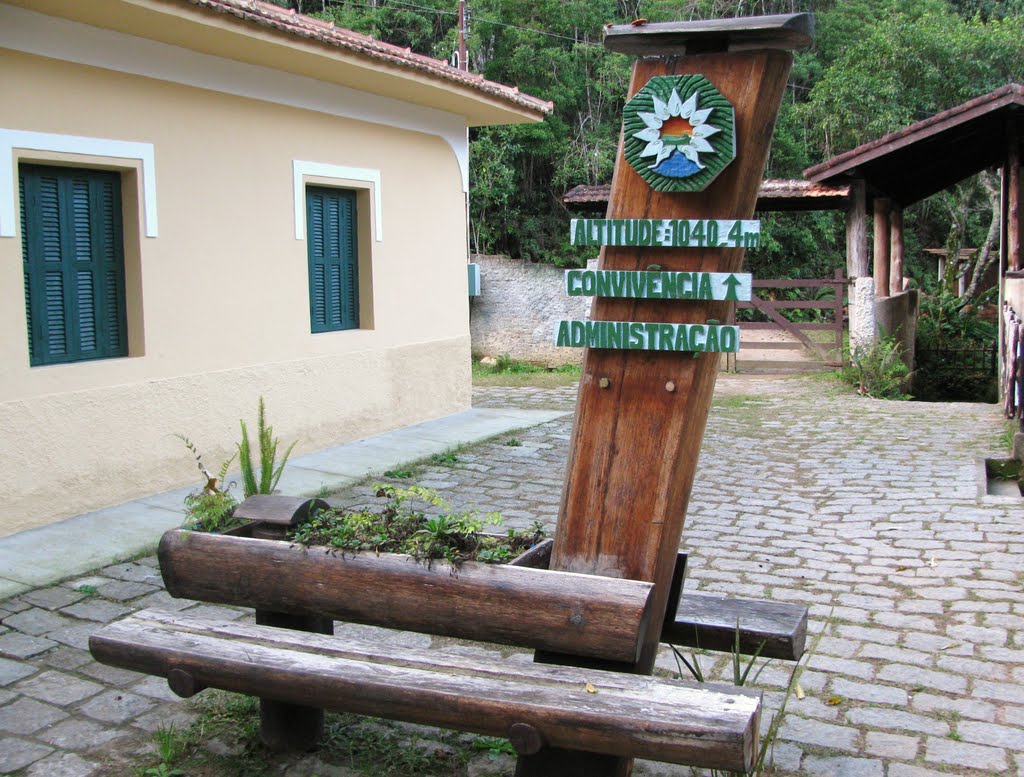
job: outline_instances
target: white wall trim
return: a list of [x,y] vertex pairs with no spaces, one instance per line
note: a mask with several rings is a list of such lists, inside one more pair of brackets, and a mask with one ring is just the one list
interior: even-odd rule
[[377,242],[383,241],[382,214],[381,175],[380,170],[375,169],[348,167],[308,161],[293,160],[294,214],[296,240],[304,240],[306,211],[304,176],[308,176],[344,180],[354,180],[373,184],[372,194],[374,205],[374,224],[375,238]]
[[214,91],[437,136],[450,145],[461,175],[463,192],[468,192],[469,152],[466,120],[463,116],[256,65],[252,65],[13,7],[0,3],[0,47],[66,61],[207,89]]
[[157,237],[158,227],[154,147],[148,143],[7,129],[0,128],[0,209],[0,237],[14,237],[17,218],[15,176],[14,149],[74,154],[92,157],[109,157],[142,161],[143,205],[145,217],[145,231],[147,237]]

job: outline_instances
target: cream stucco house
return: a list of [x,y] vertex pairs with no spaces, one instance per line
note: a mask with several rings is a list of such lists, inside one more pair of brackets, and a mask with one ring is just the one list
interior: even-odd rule
[[252,417],[259,394],[264,395],[277,432],[309,450],[464,410],[470,403],[466,217],[468,126],[539,121],[551,105],[413,53],[253,0],[0,0],[0,350],[0,536],[192,481],[195,473],[175,432],[188,433],[216,458],[233,447],[239,417]]

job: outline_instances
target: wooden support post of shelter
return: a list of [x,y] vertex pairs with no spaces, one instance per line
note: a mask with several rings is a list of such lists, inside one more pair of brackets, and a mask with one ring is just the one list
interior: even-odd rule
[[849,204],[846,216],[846,233],[847,275],[852,280],[858,278],[870,276],[867,241],[866,184],[861,178],[850,183]]
[[874,202],[873,273],[875,281],[875,298],[883,298],[889,296],[890,259],[891,236],[890,231],[890,218],[891,200],[881,197],[875,197]]
[[904,280],[904,231],[903,208],[895,204],[890,210],[890,256],[889,287],[890,297],[902,293]]
[[[585,352],[566,479],[551,564],[551,569],[654,582],[653,605],[638,662],[617,667],[650,675],[656,657],[681,534],[721,354],[587,348]],[[638,55],[629,89],[631,98],[658,76],[702,75],[734,109],[735,158],[702,192],[657,191],[626,161],[624,132],[620,142],[607,215],[609,219],[646,218],[669,219],[750,218],[753,212],[777,114],[792,62],[791,50],[810,44],[814,20],[807,14],[620,26],[607,29],[605,43],[610,50]],[[743,248],[654,248],[604,247],[600,269],[641,271],[656,263],[665,271],[737,272],[742,268]],[[594,298],[592,320],[696,324],[733,319],[734,302]],[[538,753],[520,755],[516,774],[520,777],[620,777],[631,772],[631,760],[542,747]],[[541,660],[577,663],[570,657],[537,656]]]
[[1003,171],[1003,200],[1005,204],[1004,224],[1006,237],[1004,271],[1016,272],[1022,269],[1021,254],[1020,204],[1021,196],[1021,163],[1019,133],[1021,128],[1012,120],[1009,124],[1006,159]]

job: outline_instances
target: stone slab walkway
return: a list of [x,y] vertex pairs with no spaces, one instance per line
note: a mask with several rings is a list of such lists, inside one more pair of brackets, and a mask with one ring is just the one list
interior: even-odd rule
[[[196,487],[192,486],[149,496],[6,537],[0,537],[0,600],[5,598],[155,550],[162,533],[183,523],[183,498]],[[323,489],[336,490],[362,481],[371,474],[513,430],[556,418],[564,412],[506,406],[502,407],[480,407],[361,440],[290,458],[279,485],[280,492],[298,496],[315,496]],[[241,474],[231,473],[226,482],[241,482]]]
[[[1024,776],[1024,500],[986,496],[978,478],[978,458],[1006,456],[998,437],[1005,427],[992,406],[877,402],[852,396],[846,390],[820,380],[722,376],[719,381],[683,540],[691,556],[688,589],[810,604],[813,651],[799,679],[803,699],[791,696],[774,749],[775,774],[850,777]],[[186,607],[246,618],[243,612],[172,600],[162,591],[154,559],[144,557],[0,601],[0,774],[78,777],[130,774],[125,765],[138,753],[152,749],[148,733],[171,721],[188,722],[194,715],[190,703],[174,700],[162,681],[96,665],[84,650],[89,632],[142,606]],[[434,487],[457,506],[500,510],[513,525],[555,521],[572,418],[567,415],[462,451],[453,466],[424,466],[414,482]],[[476,407],[566,411],[574,405],[575,389],[487,389],[476,391]],[[766,693],[765,725],[782,703],[791,668],[773,661],[757,680]],[[363,484],[337,494],[337,502],[354,504],[370,500],[372,488]],[[689,775],[690,769],[641,763],[637,775]],[[725,674],[727,658],[703,657],[712,674]],[[677,668],[666,650],[658,665],[667,672]],[[313,774],[298,762],[288,774]],[[417,644],[430,644],[430,637],[406,635]],[[339,633],[368,629],[339,625]]]

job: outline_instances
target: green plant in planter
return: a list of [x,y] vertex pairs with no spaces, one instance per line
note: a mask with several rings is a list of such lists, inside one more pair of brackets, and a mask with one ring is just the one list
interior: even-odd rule
[[177,434],[194,457],[198,468],[205,480],[205,484],[201,490],[189,494],[184,500],[186,515],[185,527],[198,531],[211,532],[222,532],[234,526],[233,515],[237,502],[229,492],[230,485],[224,486],[229,467],[234,460],[234,454],[221,464],[216,475],[212,475],[205,465],[201,454],[193,442],[185,435]]
[[294,441],[284,453],[279,463],[277,461],[277,452],[280,440],[273,437],[273,427],[267,424],[264,398],[259,396],[256,441],[258,448],[258,474],[253,462],[253,449],[249,437],[247,425],[244,420],[240,420],[241,434],[241,441],[238,445],[238,454],[241,468],[244,498],[247,498],[255,494],[272,494],[280,479],[287,461],[296,444]]
[[[468,559],[488,563],[505,563],[544,538],[544,528],[538,524],[525,531],[508,530],[504,536],[483,534],[484,527],[501,525],[502,521],[497,513],[483,515],[475,511],[458,512],[434,490],[415,485],[405,488],[383,484],[373,484],[377,497],[385,500],[382,508],[351,511],[332,509],[316,511],[308,522],[296,528],[290,536],[293,541],[304,546],[325,546],[345,551],[364,551],[402,553],[427,561],[442,559],[456,565]],[[435,509],[437,514],[428,516],[423,507]]]
[[186,527],[196,531],[220,533],[232,528],[240,522],[233,519],[233,514],[238,502],[228,492],[203,490],[187,495],[184,501],[187,517]]

